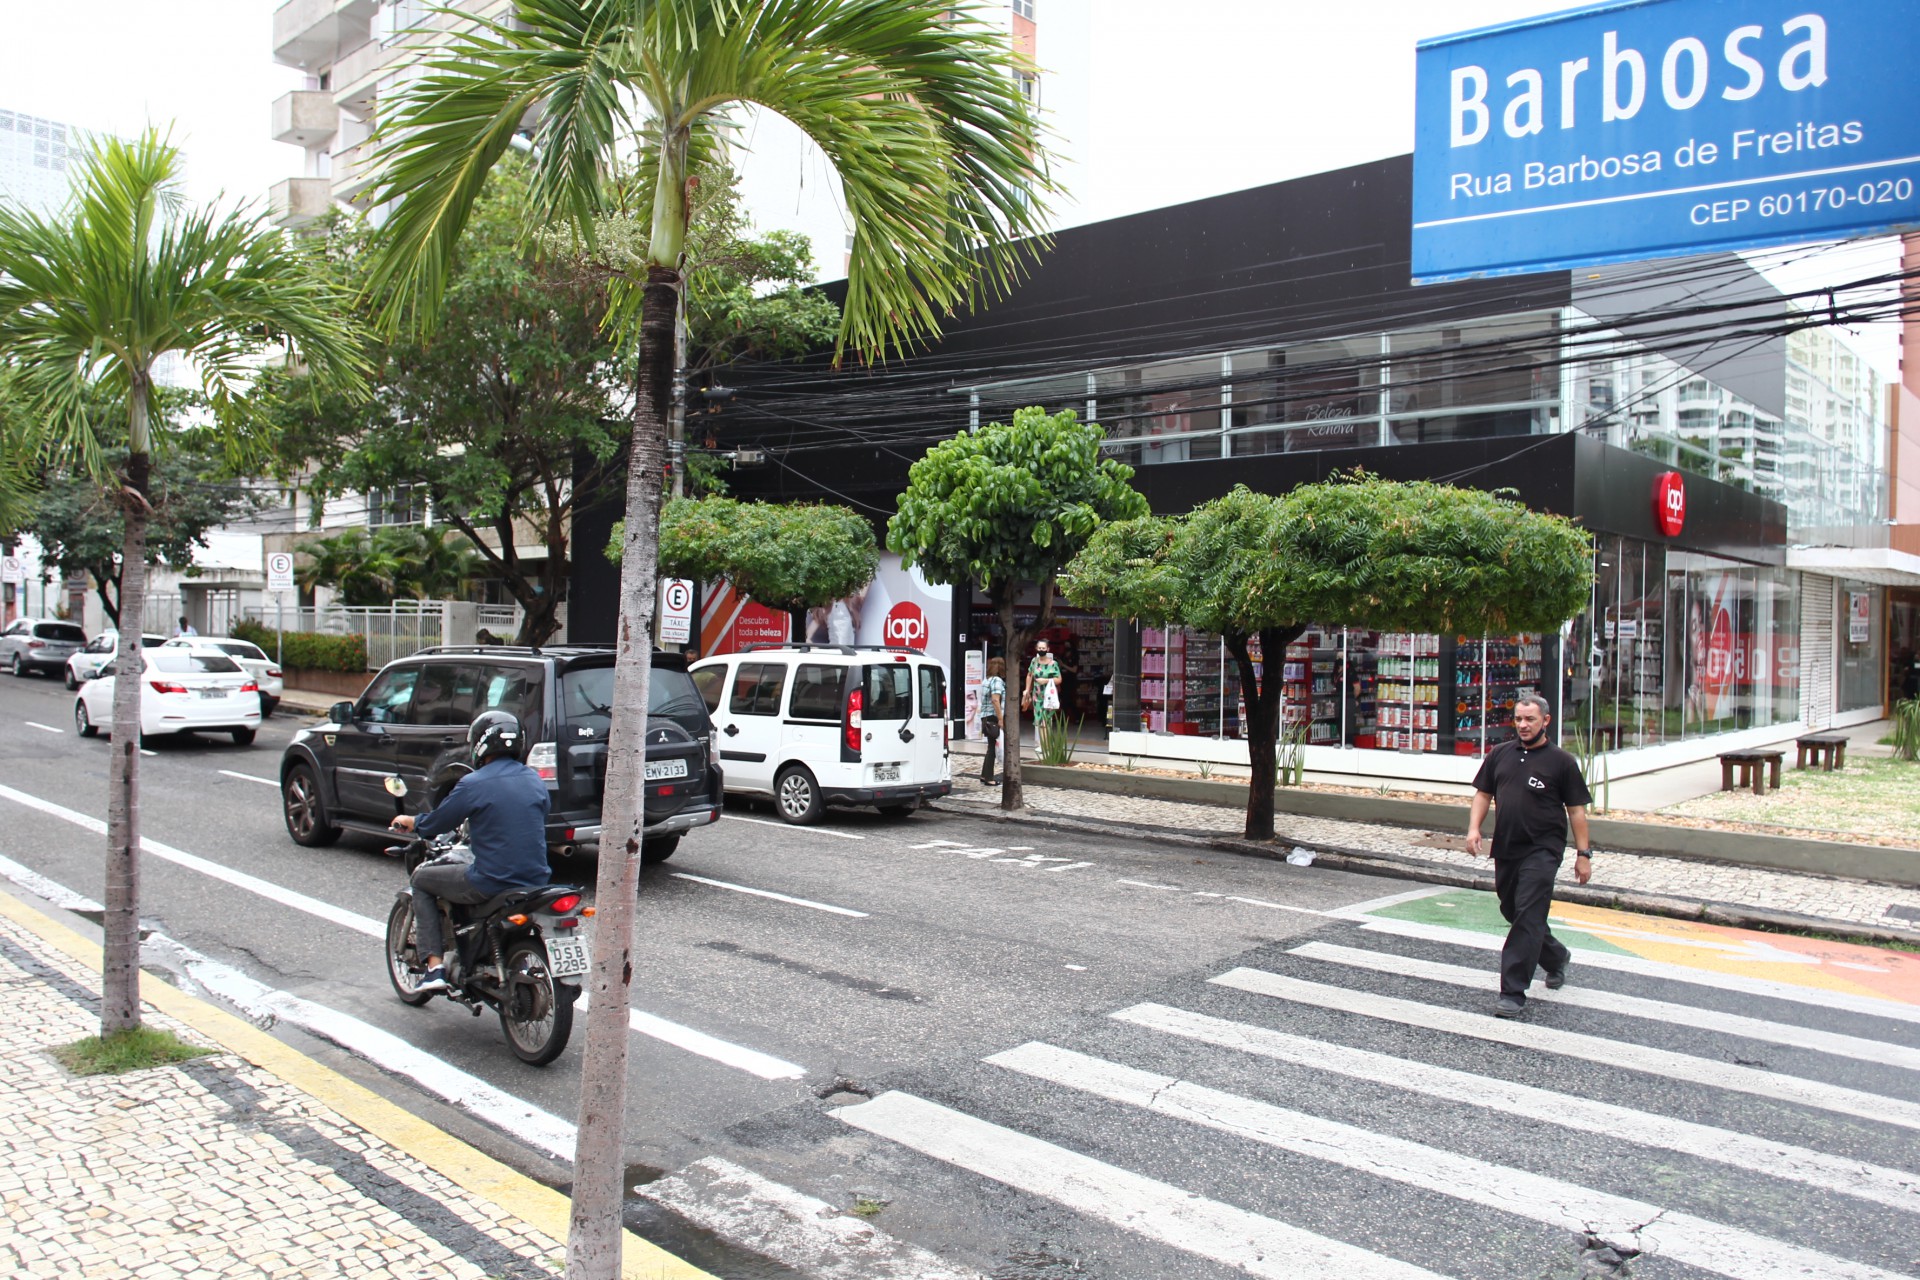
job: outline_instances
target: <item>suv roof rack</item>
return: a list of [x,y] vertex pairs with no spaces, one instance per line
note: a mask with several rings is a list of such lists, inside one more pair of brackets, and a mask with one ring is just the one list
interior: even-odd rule
[[916,654],[924,656],[924,651],[905,646],[881,645],[841,645],[798,642],[751,643],[741,652],[753,652],[763,650],[781,650],[805,652],[829,652],[852,656],[865,652],[878,652]]
[[462,644],[425,646],[406,656],[418,656],[424,654],[476,654],[500,656],[529,656],[536,657],[552,655],[564,656],[577,653],[600,653],[613,652],[617,646],[609,644],[567,644],[539,646],[470,643]]

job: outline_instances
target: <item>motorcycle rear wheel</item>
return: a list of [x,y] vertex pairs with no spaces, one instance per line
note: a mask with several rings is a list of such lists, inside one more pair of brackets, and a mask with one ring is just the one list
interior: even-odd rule
[[434,993],[418,991],[420,976],[415,938],[411,896],[397,899],[390,913],[386,930],[387,967],[390,980],[397,995],[404,1003],[414,1006],[424,1005]]
[[509,944],[504,957],[506,970],[500,1001],[500,1018],[503,1031],[515,1055],[530,1065],[545,1066],[563,1053],[571,1032],[575,988],[564,986],[553,979],[545,947],[537,938],[521,937]]

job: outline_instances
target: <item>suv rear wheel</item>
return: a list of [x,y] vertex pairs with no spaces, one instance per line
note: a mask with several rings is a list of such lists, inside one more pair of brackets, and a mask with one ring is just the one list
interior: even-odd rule
[[822,809],[817,783],[810,771],[803,766],[793,765],[783,770],[776,779],[775,788],[776,807],[784,821],[795,825],[806,825],[818,820]]
[[341,836],[341,828],[330,824],[316,779],[308,766],[298,763],[289,769],[283,781],[283,812],[287,830],[296,843],[308,847],[324,847],[334,844]]
[[642,865],[652,865],[667,861],[677,849],[681,838],[678,834],[670,836],[660,837],[644,840],[642,846]]

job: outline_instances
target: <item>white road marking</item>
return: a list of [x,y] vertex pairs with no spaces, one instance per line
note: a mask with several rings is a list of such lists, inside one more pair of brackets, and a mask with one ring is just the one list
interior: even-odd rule
[[238,1009],[255,1022],[269,1026],[281,1021],[327,1040],[380,1067],[414,1081],[437,1096],[559,1160],[571,1162],[575,1150],[576,1126],[445,1062],[440,1056],[419,1049],[397,1036],[355,1018],[265,985],[237,970],[211,960],[162,935],[150,934],[143,944],[142,955],[179,975],[188,990],[199,988]]
[[[1920,1024],[1920,1008],[1880,997],[1817,988],[1769,979],[1722,973],[1630,955],[1588,949],[1579,945],[1577,939],[1568,942],[1581,965],[1717,988],[1738,993],[1762,996]],[[1496,952],[1503,948],[1504,937],[1450,926],[1373,917],[1362,926],[1366,930]]]
[[1646,1252],[1740,1280],[1891,1280],[1894,1273],[1644,1202],[1429,1146],[1045,1044],[1032,1042],[985,1059],[989,1063],[1080,1091],[1457,1200],[1601,1239],[1617,1249]]
[[629,1019],[630,1027],[640,1034],[767,1080],[804,1078],[806,1071],[801,1066],[758,1051],[735,1044],[646,1012],[632,1010]]
[[142,756],[153,757],[157,756],[158,753],[152,750],[144,748],[140,748],[140,753]]
[[1187,1191],[896,1090],[832,1114],[859,1129],[1167,1245],[1272,1280],[1314,1280],[1335,1274],[1345,1280],[1409,1280],[1435,1273]]
[[1745,1170],[1875,1202],[1911,1213],[1920,1213],[1920,1174],[1889,1168],[1768,1139],[1513,1082],[1487,1074],[1465,1072],[1147,1002],[1112,1014],[1112,1018],[1167,1034],[1442,1099],[1490,1109],[1501,1114],[1700,1157]]
[[216,772],[222,775],[231,778],[259,783],[278,789],[279,784],[276,780],[226,769],[221,769]]
[[0,855],[0,874],[37,896],[59,908],[78,913],[103,911],[102,905],[31,869]]
[[[1583,988],[1546,989],[1542,986],[1529,992],[1530,999],[1640,1018],[1807,1049],[1910,1070],[1920,1070],[1920,1050],[1874,1040],[1658,1000]],[[1497,988],[1498,973],[1426,960],[1387,954],[1311,941],[1289,950],[1307,958],[1491,992]]]
[[1157,890],[1179,892],[1183,891],[1181,886],[1157,884],[1128,879],[1120,879],[1115,882],[1120,884]]
[[1428,886],[1355,903],[1330,913],[1353,919],[1368,919],[1371,913],[1408,902],[1455,892],[1455,886]]
[[979,1273],[946,1262],[930,1252],[893,1237],[836,1206],[770,1180],[731,1162],[711,1157],[695,1162],[680,1172],[634,1189],[643,1197],[663,1205],[735,1245],[742,1246],[817,1280],[985,1280]]
[[62,734],[64,731],[56,727],[37,722],[30,721],[26,721],[25,724],[29,727],[56,734]]
[[[385,939],[384,923],[223,865],[143,837],[141,843],[143,853],[225,882],[270,900],[339,925],[366,936]],[[108,825],[101,820],[0,784],[0,797],[69,822],[97,834],[106,835]]]
[[1063,966],[1069,971],[1082,972],[1087,972],[1087,966],[1067,964]]
[[1337,919],[1338,913],[1300,907],[1244,897],[1230,895],[1229,900],[1255,906]]
[[1216,984],[1261,995],[1529,1049],[1572,1056],[1599,1067],[1620,1068],[1825,1110],[1920,1130],[1920,1105],[1814,1080],[1701,1058],[1613,1039],[1506,1020],[1320,984],[1239,967],[1209,980]]
[[753,818],[730,813],[721,815],[725,820],[771,826],[794,832],[835,837],[853,840],[865,840],[867,836],[818,826],[798,826],[784,822]]
[[[143,838],[143,852],[219,879],[282,904],[384,941],[385,923],[338,908],[294,891]],[[650,1014],[634,1011],[629,1019],[634,1030],[655,1039],[764,1078],[799,1078],[806,1073],[801,1067]],[[95,833],[105,835],[106,823],[0,784],[0,797],[55,816]],[[584,994],[578,1004],[585,1006]]]
[[1078,861],[1063,865],[1044,868],[1049,872],[1062,872],[1092,866],[1093,863],[1086,861]]
[[866,918],[869,913],[783,894],[777,892],[741,885],[683,872],[673,872],[674,877],[728,890],[739,893],[760,897],[849,917]]

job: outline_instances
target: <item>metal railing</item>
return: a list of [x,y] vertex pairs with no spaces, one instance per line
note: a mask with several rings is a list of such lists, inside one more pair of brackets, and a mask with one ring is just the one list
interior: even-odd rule
[[269,606],[246,609],[247,617],[271,629],[339,635],[359,634],[365,638],[369,670],[378,670],[390,662],[434,645],[472,643],[477,629],[485,629],[510,641],[521,626],[518,606],[476,605],[469,602],[404,600],[381,606],[355,606],[331,605],[320,608]]

